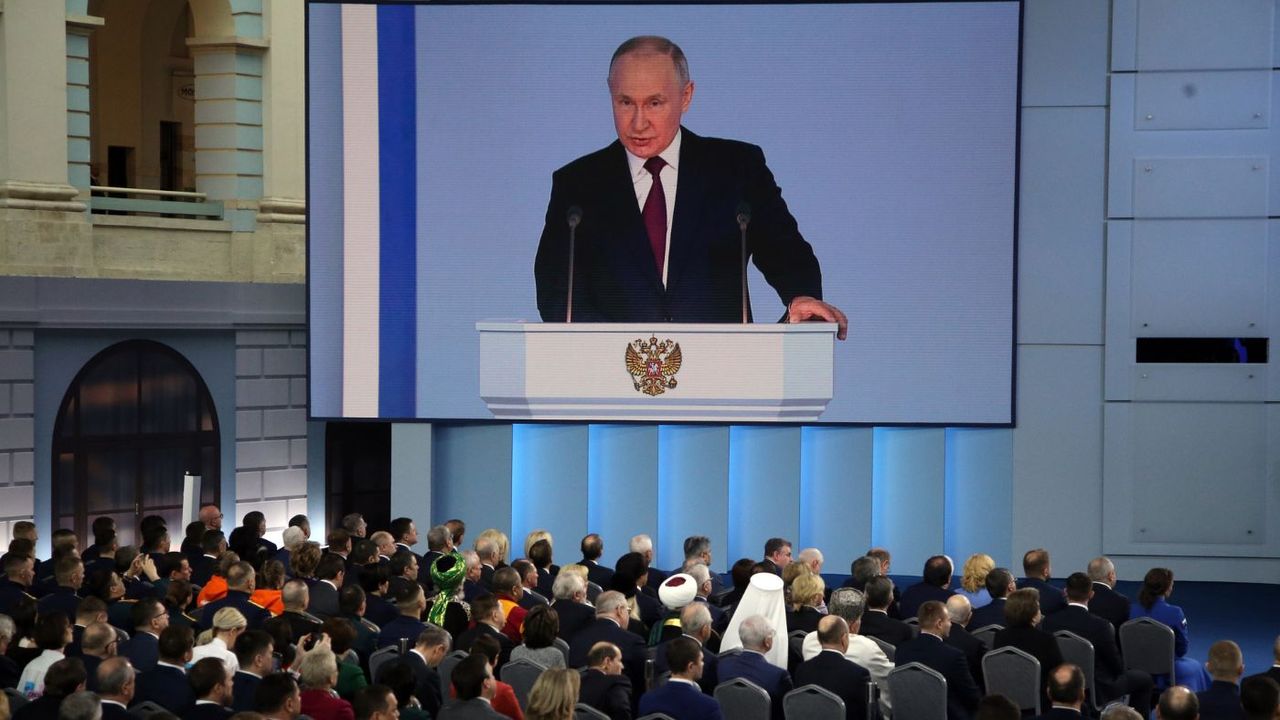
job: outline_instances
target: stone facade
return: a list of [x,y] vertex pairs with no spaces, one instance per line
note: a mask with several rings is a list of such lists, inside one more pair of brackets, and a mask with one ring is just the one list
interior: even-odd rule
[[27,329],[0,329],[0,545],[7,547],[10,537],[10,524],[18,520],[31,520],[33,513],[34,456],[34,333]]

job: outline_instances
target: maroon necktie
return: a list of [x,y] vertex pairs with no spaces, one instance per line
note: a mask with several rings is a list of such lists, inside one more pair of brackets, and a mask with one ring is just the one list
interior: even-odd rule
[[652,176],[653,180],[651,188],[645,202],[642,213],[659,277],[663,274],[667,224],[667,211],[665,194],[660,177],[660,172],[666,163],[660,156],[654,156],[645,161],[644,167]]

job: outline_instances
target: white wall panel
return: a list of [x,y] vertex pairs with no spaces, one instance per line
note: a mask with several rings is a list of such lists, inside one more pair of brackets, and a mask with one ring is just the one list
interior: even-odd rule
[[1274,0],[1115,0],[1113,7],[1112,70],[1136,70],[1227,69],[1271,67],[1274,12]]
[[1022,106],[1103,106],[1106,102],[1106,77],[1108,50],[1108,0],[1027,0],[1024,4],[1022,74]]
[[1248,70],[1241,71],[1139,73],[1136,78],[1136,96],[1134,126],[1136,130],[1181,130],[1258,129],[1268,127],[1270,111],[1271,70]]

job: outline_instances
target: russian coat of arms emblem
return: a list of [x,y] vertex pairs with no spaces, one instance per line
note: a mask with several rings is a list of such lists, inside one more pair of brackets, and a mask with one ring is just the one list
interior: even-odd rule
[[669,339],[659,341],[654,335],[647,340],[637,339],[628,344],[625,351],[625,363],[627,371],[632,377],[635,390],[650,396],[657,396],[677,386],[676,374],[681,367],[682,356],[679,344]]

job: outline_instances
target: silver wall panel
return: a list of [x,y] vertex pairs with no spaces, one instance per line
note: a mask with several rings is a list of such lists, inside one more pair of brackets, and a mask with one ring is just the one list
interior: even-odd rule
[[1267,392],[1266,373],[1263,365],[1215,364],[1146,364],[1131,366],[1132,386],[1131,398],[1135,401],[1220,401],[1231,402],[1264,401]]
[[1139,218],[1249,217],[1264,217],[1267,213],[1267,167],[1269,158],[1262,155],[1234,157],[1134,157],[1133,216]]
[[1105,190],[1106,117],[1104,108],[1026,108],[1022,114],[1018,268],[1018,339],[1024,343],[1098,344],[1102,341],[1104,258],[1103,217]]
[[1108,49],[1107,18],[1109,8],[1107,0],[1027,0],[1024,4],[1022,69],[1022,106],[1104,106],[1107,94],[1106,79]]
[[1268,127],[1270,111],[1271,70],[1256,70],[1205,72],[1163,72],[1139,73],[1136,78],[1136,102],[1134,124],[1136,130],[1176,130],[1255,129]]
[[1213,556],[1280,557],[1280,526],[1275,526],[1280,496],[1272,471],[1280,451],[1280,410],[1261,403],[1106,403],[1104,461],[1104,545],[1107,553]]
[[1225,69],[1270,68],[1272,59],[1273,24],[1275,13],[1273,0],[1115,0],[1113,7],[1112,69],[1117,71],[1140,70]]

